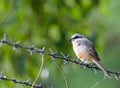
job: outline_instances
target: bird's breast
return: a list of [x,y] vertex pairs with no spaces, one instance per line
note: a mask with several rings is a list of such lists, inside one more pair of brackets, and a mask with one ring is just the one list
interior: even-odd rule
[[88,50],[86,46],[82,45],[76,46],[78,45],[73,45],[73,49],[77,57],[82,61],[87,63],[91,63],[92,61],[92,60],[89,53],[88,54]]
[[79,45],[79,46],[75,44],[74,46],[73,44],[73,49],[78,58],[83,55],[86,51],[86,47],[83,45]]

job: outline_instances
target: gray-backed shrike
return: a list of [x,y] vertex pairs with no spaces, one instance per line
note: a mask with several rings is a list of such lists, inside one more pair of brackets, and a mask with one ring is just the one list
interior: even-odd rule
[[110,77],[109,73],[107,72],[105,68],[101,65],[99,61],[100,61],[99,57],[95,49],[94,48],[94,47],[91,41],[84,37],[83,35],[79,34],[73,34],[71,38],[70,39],[71,43],[72,41],[73,49],[77,57],[78,58],[83,62],[89,64],[90,63],[94,63],[103,71],[105,76],[108,77]]

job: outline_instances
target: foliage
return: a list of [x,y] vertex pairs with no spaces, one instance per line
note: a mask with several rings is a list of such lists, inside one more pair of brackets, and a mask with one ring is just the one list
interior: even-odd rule
[[[119,61],[119,54],[120,50],[119,47],[120,43],[119,34],[120,32],[119,27],[120,20],[119,13],[120,15],[119,8],[119,0],[112,1],[106,0],[102,1],[98,0],[0,0],[0,38],[2,38],[4,33],[6,33],[8,38],[14,41],[20,41],[24,45],[30,46],[34,44],[36,46],[40,48],[44,46],[47,48],[51,48],[56,51],[63,52],[67,55],[68,53],[72,57],[76,58],[72,50],[71,43],[68,41],[72,34],[79,33],[83,34],[91,40],[94,44],[98,52],[101,59],[102,64],[107,68],[115,69],[116,70],[120,70],[119,67],[120,66]],[[13,52],[11,48],[5,45],[0,48],[0,71],[4,74],[8,76],[13,78],[17,78],[21,80],[25,80],[30,79],[30,83],[34,80],[38,71],[40,64],[39,60],[41,57],[35,54],[31,56],[25,51],[18,49],[17,52]],[[102,73],[96,75],[88,70],[84,70],[72,65],[64,65],[61,61],[56,62],[61,66],[65,73],[68,79],[70,88],[78,88],[82,87],[85,88],[89,88],[104,77]],[[41,82],[45,85],[49,85],[58,88],[65,88],[65,84],[62,76],[57,68],[51,61],[49,57],[45,57],[44,68],[49,71],[49,78],[42,78],[38,81]],[[119,88],[119,81],[115,81],[114,79],[110,79],[101,83],[97,88]],[[0,87],[2,88],[13,87],[17,86],[7,82],[0,82]]]

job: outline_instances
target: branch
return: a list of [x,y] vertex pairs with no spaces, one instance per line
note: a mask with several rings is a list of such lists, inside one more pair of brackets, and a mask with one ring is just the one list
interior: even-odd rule
[[[27,86],[32,86],[32,84],[31,84],[27,81],[21,82],[23,81],[18,81],[17,79],[13,78],[8,78],[5,76],[0,76],[0,80],[8,81],[16,84],[19,84]],[[39,85],[34,85],[34,88],[43,88],[41,84]]]
[[[65,56],[65,54],[61,53],[63,52],[59,53],[55,51],[55,53],[50,47],[49,51],[50,49],[50,53],[45,52],[45,51],[34,46],[29,46],[31,47],[25,46],[23,46],[18,43],[20,42],[15,42],[9,41],[6,39],[6,35],[4,35],[3,39],[0,40],[0,45],[5,44],[9,45],[9,46],[13,47],[13,50],[16,50],[18,48],[24,49],[28,51],[28,53],[29,51],[31,56],[33,53],[36,53],[49,56],[50,58],[51,56],[51,60],[54,60],[59,59],[63,61],[65,65],[66,64],[72,64],[70,63],[78,65],[82,67],[90,69],[96,72],[99,70],[101,71],[102,70],[98,68],[100,67],[94,66],[93,66],[86,64],[83,63],[78,60],[70,58],[69,59],[69,55]],[[120,72],[118,72],[107,70],[108,73],[112,75],[117,79],[119,79],[120,77]]]

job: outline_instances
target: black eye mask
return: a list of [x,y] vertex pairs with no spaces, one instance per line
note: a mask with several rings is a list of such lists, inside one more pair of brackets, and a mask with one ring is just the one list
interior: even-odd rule
[[71,41],[75,39],[82,38],[84,37],[82,36],[76,36],[72,38],[68,41]]

